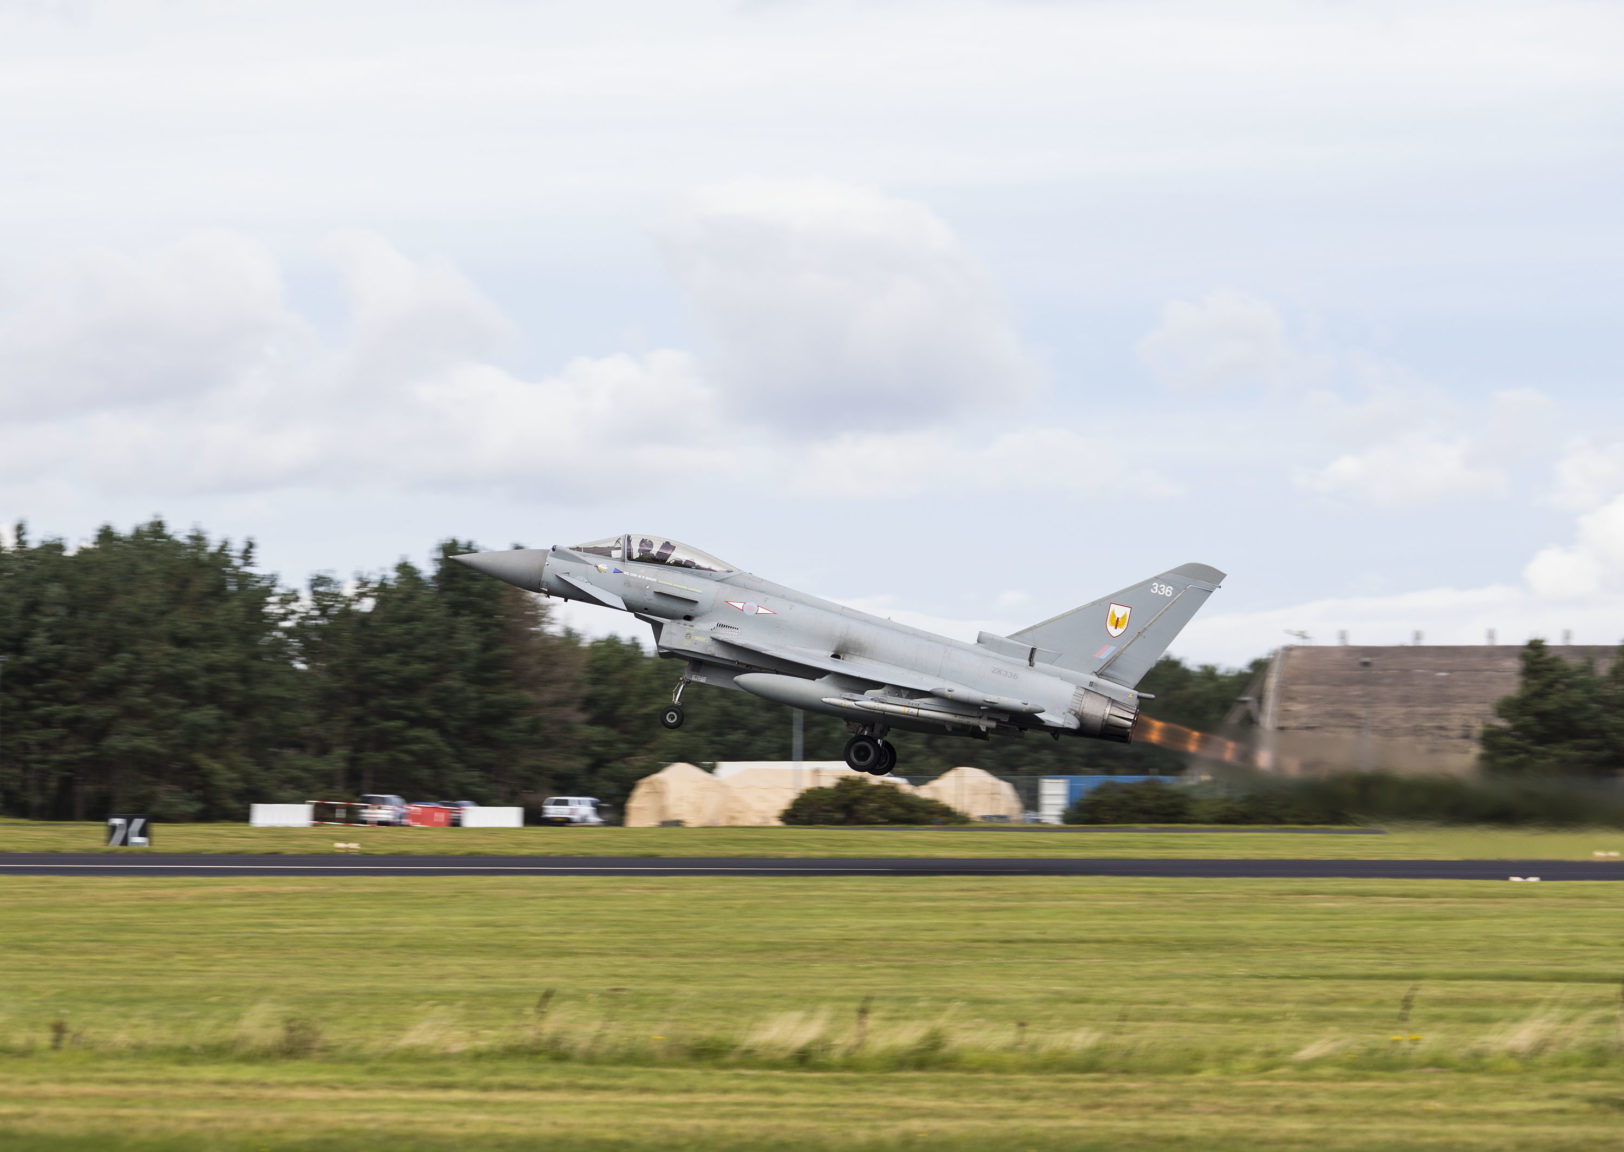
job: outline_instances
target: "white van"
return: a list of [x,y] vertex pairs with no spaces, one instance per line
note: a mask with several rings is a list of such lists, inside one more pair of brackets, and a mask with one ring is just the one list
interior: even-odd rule
[[599,800],[591,797],[551,797],[544,799],[541,810],[541,822],[545,824],[562,825],[566,824],[601,825],[605,822],[599,812]]
[[389,794],[363,794],[361,798],[361,822],[370,825],[388,825],[403,826],[407,824],[407,804],[400,796]]

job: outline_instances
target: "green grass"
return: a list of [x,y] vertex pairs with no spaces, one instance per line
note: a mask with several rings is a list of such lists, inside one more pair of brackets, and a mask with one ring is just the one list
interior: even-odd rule
[[1060,879],[416,878],[153,879],[6,877],[0,897],[0,1147],[782,1148],[1511,1148],[1606,1147],[1624,1123],[1619,902],[1612,885],[1437,882]]
[[1624,1097],[1616,1076],[1548,1078],[1422,1072],[1357,1078],[1310,1073],[1250,1077],[1057,1075],[992,1078],[964,1073],[853,1074],[501,1065],[477,1067],[441,1059],[367,1070],[316,1063],[252,1068],[149,1063],[122,1073],[82,1065],[33,1068],[0,1084],[0,1148],[45,1152],[101,1152],[106,1148],[249,1152],[270,1149],[376,1149],[387,1152],[465,1149],[882,1150],[973,1150],[989,1152],[1072,1152],[1109,1149],[1256,1150],[1480,1149],[1594,1152],[1617,1147]]
[[[241,824],[173,824],[154,827],[154,850],[184,853],[333,853],[335,841],[361,843],[363,853],[563,855],[604,856],[865,856],[1273,858],[1481,858],[1590,859],[1597,850],[1624,851],[1624,828],[1550,830],[1421,826],[1388,828],[1385,835],[1291,834],[1261,830],[1158,832],[1071,830],[1020,827],[871,829],[794,827],[430,829],[379,827],[254,828]],[[105,824],[0,820],[0,852],[46,852],[129,851],[104,848]]]

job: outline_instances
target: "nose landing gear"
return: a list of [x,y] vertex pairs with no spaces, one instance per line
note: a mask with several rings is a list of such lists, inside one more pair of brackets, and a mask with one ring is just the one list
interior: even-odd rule
[[680,700],[684,689],[689,680],[685,677],[678,682],[673,692],[671,703],[661,712],[660,721],[665,728],[673,730],[681,727],[685,718],[684,710],[680,707]]

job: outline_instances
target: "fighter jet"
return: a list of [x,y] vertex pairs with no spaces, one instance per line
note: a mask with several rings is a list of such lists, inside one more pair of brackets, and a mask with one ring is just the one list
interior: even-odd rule
[[567,547],[470,553],[453,558],[522,589],[630,613],[652,626],[658,655],[686,662],[660,723],[673,730],[683,724],[682,694],[690,682],[740,690],[789,706],[845,719],[852,733],[843,754],[852,769],[883,776],[896,765],[896,748],[885,738],[892,729],[974,736],[1034,732],[1128,743],[1142,698],[1135,687],[1225,576],[1207,564],[1187,563],[1007,636],[984,632],[971,644],[863,613],[760,578],[697,549],[660,535],[631,533]]

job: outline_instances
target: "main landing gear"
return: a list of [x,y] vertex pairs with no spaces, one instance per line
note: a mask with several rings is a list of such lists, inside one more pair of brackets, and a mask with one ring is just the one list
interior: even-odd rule
[[847,765],[854,770],[880,776],[887,775],[896,764],[896,750],[888,741],[866,734],[860,734],[852,737],[846,744],[844,754]]

